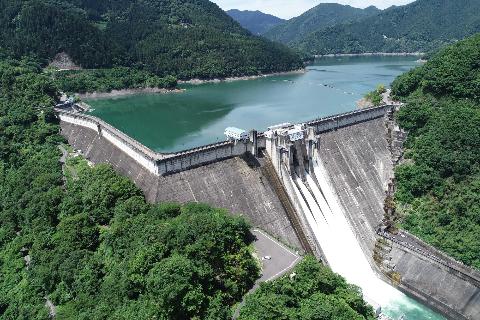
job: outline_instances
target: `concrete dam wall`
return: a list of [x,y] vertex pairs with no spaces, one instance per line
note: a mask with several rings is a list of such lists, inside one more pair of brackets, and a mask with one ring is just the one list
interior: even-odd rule
[[126,155],[136,162],[149,172],[155,175],[165,175],[181,171],[232,157],[241,155],[248,151],[251,151],[252,145],[251,141],[225,141],[175,153],[156,153],[117,129],[100,119],[89,115],[57,108],[55,110],[61,122],[70,124],[92,130],[111,144],[122,151]]
[[[257,150],[265,147],[266,140],[264,133],[251,132],[249,141],[224,141],[174,153],[158,153],[153,151],[102,120],[92,116],[60,108],[54,109],[62,123],[68,123],[93,130],[111,144],[115,146],[151,173],[155,175],[167,175],[221,160],[241,155],[247,152],[257,155]],[[327,131],[383,116],[390,106],[382,106],[368,109],[359,110],[322,118],[308,122],[307,125],[315,128],[317,132]]]
[[[378,238],[375,231],[381,223],[384,215],[385,192],[393,175],[393,163],[386,136],[386,128],[384,118],[374,120],[324,133],[319,136],[317,150],[319,159],[322,163],[331,186],[335,191],[344,212],[359,241],[362,248],[370,263],[383,279],[395,285],[405,292],[446,315],[451,319],[480,319],[480,293],[479,282],[419,253],[392,242],[384,257],[383,265],[379,268],[373,258]],[[396,279],[390,279],[392,274],[396,275]],[[479,273],[473,272],[477,277]],[[432,247],[426,250],[432,251]]]
[[[87,159],[95,163],[109,163],[120,173],[129,177],[143,190],[147,199],[152,202],[167,201],[189,202],[197,201],[228,209],[234,213],[243,215],[255,226],[261,228],[289,245],[311,252],[327,263],[321,244],[309,224],[312,219],[305,212],[306,199],[296,192],[302,179],[305,181],[304,192],[315,192],[317,185],[328,185],[332,192],[329,197],[336,199],[359,243],[368,263],[379,277],[454,319],[480,319],[480,290],[476,281],[477,273],[473,272],[471,277],[433,259],[388,240],[380,263],[372,257],[378,249],[379,237],[376,229],[382,223],[387,186],[393,176],[392,154],[387,135],[385,116],[392,108],[384,106],[319,119],[298,126],[303,133],[302,139],[292,143],[288,138],[288,127],[283,136],[270,132],[261,133],[247,141],[228,141],[172,154],[160,154],[152,151],[95,117],[58,110],[63,135],[75,149],[80,149]],[[322,169],[318,171],[314,164],[316,160]]]
[[81,150],[85,157],[94,163],[107,163],[112,165],[117,172],[130,178],[139,188],[143,190],[149,202],[174,201],[182,203],[191,202],[202,202],[218,207],[225,208],[236,214],[241,214],[255,226],[261,228],[290,246],[301,249],[302,245],[298,239],[281,201],[269,183],[267,177],[263,174],[261,161],[252,161],[239,157],[235,157],[222,160],[202,166],[164,176],[159,176],[152,173],[103,136],[99,135],[97,131],[87,127],[61,121],[62,134],[75,149]]

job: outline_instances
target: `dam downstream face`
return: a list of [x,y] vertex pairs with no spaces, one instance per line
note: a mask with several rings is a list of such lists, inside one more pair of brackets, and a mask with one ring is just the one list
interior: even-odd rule
[[92,115],[99,117],[155,151],[170,152],[191,148],[225,139],[223,133],[226,127],[233,126],[247,130],[251,129],[264,130],[270,125],[286,122],[300,122],[356,109],[356,102],[379,84],[389,85],[396,76],[418,65],[415,57],[342,57],[340,58],[324,58],[307,67],[307,73],[285,76],[274,76],[253,80],[181,86],[187,89],[184,93],[166,94],[143,94],[116,98],[92,100],[86,101],[94,108]]
[[297,177],[293,182],[297,187],[295,191],[307,218],[309,224],[313,231],[332,270],[344,276],[348,281],[360,287],[367,302],[375,306],[381,306],[382,313],[394,319],[419,319],[439,320],[444,318],[410,298],[398,290],[384,282],[376,276],[368,262],[337,200],[326,178],[327,173],[321,162],[314,162],[315,180],[307,172],[305,182]]

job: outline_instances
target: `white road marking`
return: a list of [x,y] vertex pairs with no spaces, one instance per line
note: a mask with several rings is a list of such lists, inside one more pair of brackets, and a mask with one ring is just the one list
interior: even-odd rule
[[258,229],[254,229],[251,231],[256,232],[258,232],[281,248],[289,254],[295,257],[295,260],[288,266],[266,280],[264,281],[267,282],[277,278],[278,277],[282,274],[285,273],[293,267],[301,257],[293,252],[285,246],[276,240],[274,239],[264,232]]

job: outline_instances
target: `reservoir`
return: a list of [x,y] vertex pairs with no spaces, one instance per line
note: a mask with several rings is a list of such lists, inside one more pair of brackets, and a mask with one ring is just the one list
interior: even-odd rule
[[232,126],[247,130],[254,129],[262,131],[271,125],[287,122],[296,123],[334,114],[350,111],[356,109],[356,102],[379,84],[389,85],[397,76],[417,65],[417,57],[336,57],[319,59],[309,66],[306,73],[284,76],[271,76],[254,80],[213,83],[198,85],[181,85],[186,91],[182,93],[160,94],[144,94],[86,101],[93,107],[92,114],[106,121],[155,151],[164,152],[174,152],[224,140],[223,133],[226,127]]
[[[164,152],[173,152],[219,141],[226,139],[223,133],[226,127],[232,126],[248,130],[252,129],[265,130],[267,126],[285,122],[296,123],[356,109],[356,102],[379,84],[389,85],[398,75],[418,65],[416,57],[375,57],[336,57],[319,59],[309,66],[306,73],[283,76],[263,77],[255,80],[212,83],[197,85],[181,85],[186,91],[182,93],[160,94],[143,94],[86,101],[93,107],[92,114],[106,121],[155,151]],[[329,259],[335,271],[363,288],[364,292],[382,304],[384,313],[393,319],[418,320],[426,319],[439,320],[444,318],[421,304],[409,298],[397,290],[378,279],[369,266],[347,223],[338,212],[331,212],[324,208],[319,208],[311,214],[318,215],[321,210],[329,213],[330,224],[337,227],[333,230],[329,230],[326,224],[318,224],[319,236],[328,237],[322,242],[331,245],[324,248],[330,253]],[[310,207],[323,196],[315,191],[310,200]],[[340,240],[349,238],[350,242]],[[345,235],[339,240],[339,235]]]

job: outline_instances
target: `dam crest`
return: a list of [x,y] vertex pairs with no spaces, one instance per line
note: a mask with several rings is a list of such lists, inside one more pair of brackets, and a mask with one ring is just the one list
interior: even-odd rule
[[[246,141],[224,141],[174,153],[157,153],[97,117],[78,112],[69,111],[61,108],[56,108],[55,110],[61,122],[84,127],[96,131],[98,135],[102,136],[154,175],[167,175],[221,160],[241,155],[249,151],[256,156],[258,149],[265,148],[266,139],[264,133],[258,133],[253,130],[250,134],[250,139]],[[381,106],[322,118],[306,122],[305,126],[314,127],[317,132],[323,132],[381,117],[393,107],[389,106]]]

